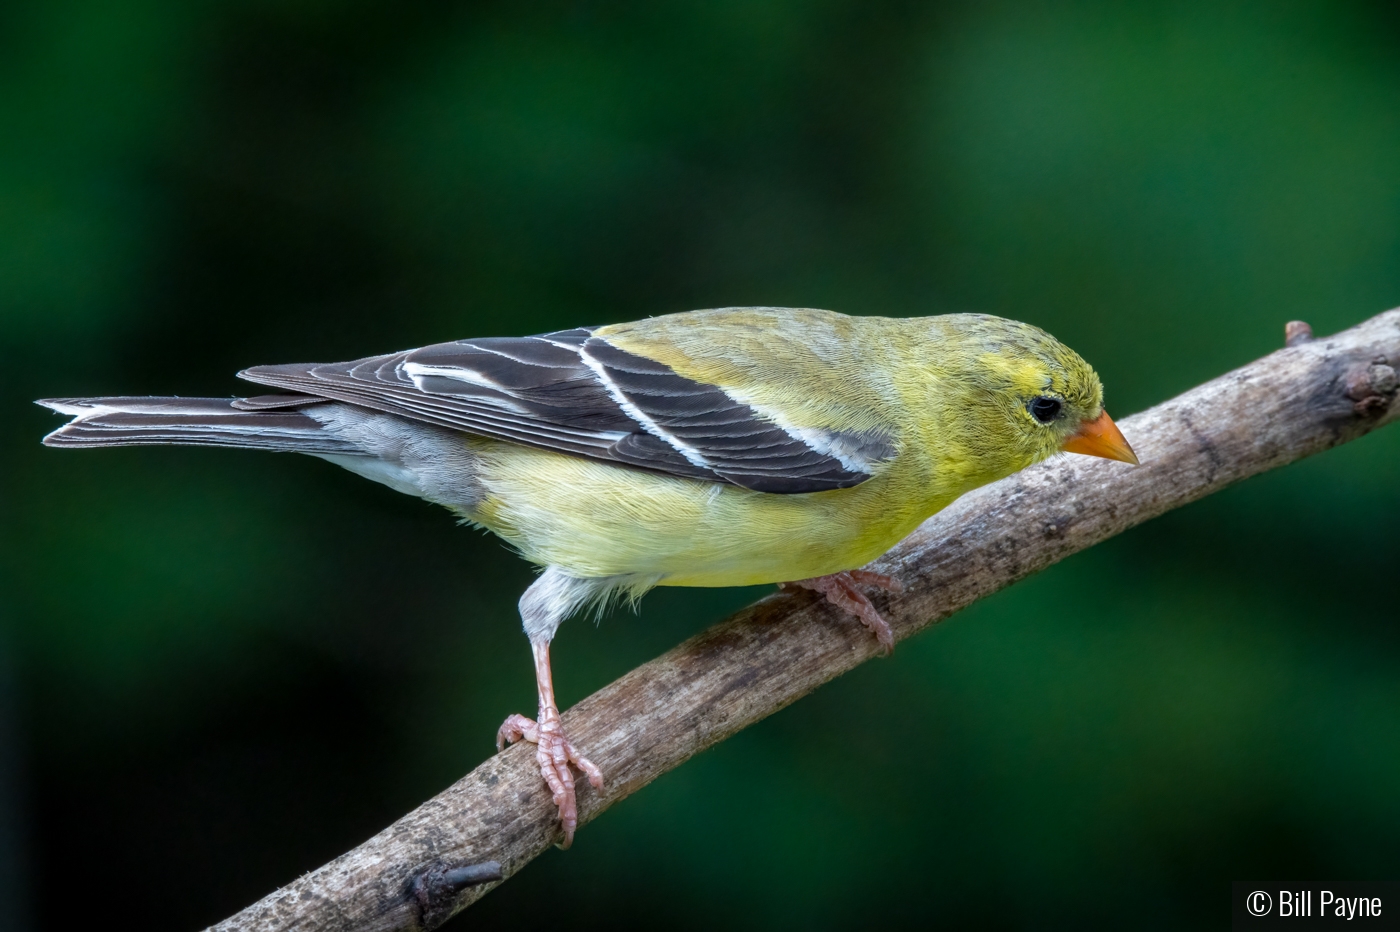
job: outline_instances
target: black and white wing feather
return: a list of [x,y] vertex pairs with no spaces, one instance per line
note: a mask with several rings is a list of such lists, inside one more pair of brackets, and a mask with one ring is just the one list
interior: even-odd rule
[[[260,366],[239,373],[247,380],[304,395],[340,401],[478,435],[676,476],[723,482],[758,491],[789,494],[847,488],[870,478],[875,463],[894,452],[888,438],[823,436],[784,428],[715,386],[691,380],[650,359],[620,349],[589,327],[528,337],[463,340],[345,363]],[[863,457],[833,451],[865,450]]]

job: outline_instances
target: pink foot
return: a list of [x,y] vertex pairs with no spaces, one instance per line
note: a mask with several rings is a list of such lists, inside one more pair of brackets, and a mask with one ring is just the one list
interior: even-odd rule
[[570,846],[578,824],[578,816],[574,777],[570,765],[584,773],[593,787],[598,790],[603,789],[603,777],[599,768],[577,752],[564,734],[558,710],[550,705],[540,709],[540,723],[518,714],[509,716],[498,731],[497,740],[498,752],[508,743],[514,743],[522,739],[537,745],[537,759],[541,772],[553,795],[553,800],[558,809],[564,835],[563,849]]
[[893,633],[889,624],[879,613],[870,601],[856,586],[861,585],[871,585],[890,592],[897,593],[903,591],[903,585],[897,578],[865,570],[853,570],[820,577],[781,583],[782,588],[799,587],[822,593],[835,606],[856,616],[871,630],[887,655],[892,651],[894,643]]

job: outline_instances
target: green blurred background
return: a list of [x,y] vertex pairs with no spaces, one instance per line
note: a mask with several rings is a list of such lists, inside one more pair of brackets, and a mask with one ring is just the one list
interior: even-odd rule
[[[1042,324],[1098,367],[1116,416],[1139,410],[1280,346],[1287,319],[1330,333],[1400,303],[1400,13],[1393,2],[999,2],[391,3],[378,0],[30,0],[0,7],[0,350],[4,350],[0,639],[0,928],[61,930],[137,919],[146,930],[188,930],[219,919],[362,840],[484,759],[502,716],[534,707],[529,655],[513,609],[531,569],[441,511],[307,457],[177,448],[65,453],[38,445],[59,420],[28,402],[45,395],[239,392],[233,373],[248,364],[345,359],[459,337],[529,333],[702,307],[770,303],[895,316],[978,310]],[[1400,636],[1397,607],[1400,429],[1392,429],[1174,512],[995,596],[660,779],[479,903],[454,928],[660,926],[679,929],[892,926],[1224,928],[1231,878],[1400,879]],[[556,650],[560,698],[570,704],[761,592],[658,590],[633,614],[564,625]]]

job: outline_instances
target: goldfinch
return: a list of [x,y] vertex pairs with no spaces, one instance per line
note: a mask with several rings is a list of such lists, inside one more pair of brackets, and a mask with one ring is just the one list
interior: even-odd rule
[[278,392],[243,398],[114,397],[51,399],[39,403],[74,419],[43,439],[51,447],[191,444],[302,452],[444,507],[499,536],[544,570],[519,601],[540,692],[536,719],[512,714],[498,732],[497,747],[521,739],[536,743],[538,763],[558,806],[565,847],[577,829],[574,766],[601,789],[602,773],[573,747],[562,728],[553,690],[548,647],[561,621],[580,609],[638,597],[655,586],[717,587],[777,583],[813,588],[866,623],[887,649],[893,642],[889,627],[858,586],[898,587],[898,581],[859,569],[962,494],[1064,450],[1137,463],[1127,442],[1103,409],[1101,380],[1077,354],[1034,325],[971,313],[910,319],[847,316],[825,310],[752,307],[703,310],[526,337],[462,340],[345,363],[257,366],[238,375]]

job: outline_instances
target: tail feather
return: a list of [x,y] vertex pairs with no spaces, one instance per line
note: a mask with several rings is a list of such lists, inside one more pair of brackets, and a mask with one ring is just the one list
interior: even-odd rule
[[[59,413],[73,416],[72,421],[42,438],[45,445],[55,447],[91,447],[163,444],[220,446],[322,454],[362,454],[366,452],[356,444],[340,439],[324,428],[321,422],[286,403],[246,410],[235,406],[240,398],[114,397],[47,399],[36,402]],[[307,399],[306,404],[316,403],[317,399]]]

